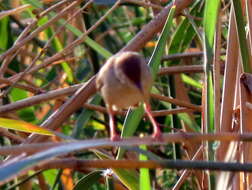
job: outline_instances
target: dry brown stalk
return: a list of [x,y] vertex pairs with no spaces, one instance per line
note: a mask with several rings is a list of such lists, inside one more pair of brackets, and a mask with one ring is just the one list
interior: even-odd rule
[[140,137],[129,137],[116,142],[112,142],[109,138],[97,139],[83,140],[79,141],[55,143],[44,142],[28,144],[10,146],[0,147],[0,155],[15,155],[24,152],[29,154],[42,151],[52,147],[69,145],[74,146],[75,143],[90,144],[90,147],[87,149],[98,148],[116,147],[121,146],[138,146],[142,144],[149,145],[165,145],[168,143],[174,143],[172,142],[181,143],[193,142],[210,141],[219,141],[223,142],[238,141],[248,142],[252,141],[252,133],[243,133],[245,134],[237,133],[232,133],[228,132],[224,133],[212,133],[208,134],[196,133],[183,133],[180,132],[176,133],[164,133],[162,141],[153,141],[153,137],[149,136],[138,138]]
[[164,96],[157,94],[153,94],[152,92],[151,97],[162,101],[168,102],[179,106],[180,106],[188,108],[192,108],[190,109],[198,111],[200,112],[201,110],[201,106],[194,105],[190,103],[180,100],[174,98],[166,97],[168,96]]
[[[227,57],[225,65],[228,65],[228,67],[225,67],[224,83],[223,87],[222,102],[221,106],[220,127],[221,125],[220,131],[223,132],[227,132],[232,130],[232,122],[235,92],[234,88],[234,84],[236,84],[236,76],[238,64],[238,50],[237,46],[238,46],[237,32],[235,24],[235,20],[233,11],[232,11],[230,19],[230,23],[228,39],[227,52]],[[226,144],[221,144],[217,152],[217,159],[223,160],[223,154],[225,154],[228,145]]]
[[[78,84],[72,86],[60,89],[53,90],[48,92],[30,97],[10,104],[4,105],[0,107],[0,115],[3,114],[27,107],[46,101],[53,100],[51,99],[56,99],[70,95],[71,95],[76,92],[79,88],[83,86],[83,84]],[[154,112],[155,117],[156,116],[165,115],[165,113],[169,114],[173,114],[182,112],[193,111],[191,110],[201,111],[200,106],[198,106],[178,100],[179,99],[171,98],[155,94],[150,95],[154,98],[174,104],[179,106],[186,107],[184,108],[180,108],[172,110],[168,110],[159,112],[158,111]],[[91,109],[102,112],[107,113],[106,109],[100,106],[92,105],[83,103],[85,104],[82,105],[86,108]],[[115,112],[121,115],[125,115],[125,113],[123,112]],[[25,88],[27,87],[20,86],[18,87]]]
[[[154,117],[167,116],[167,115],[180,113],[192,111],[191,109],[185,108],[174,108],[176,109],[164,110],[152,111],[152,113]],[[85,108],[92,110],[98,111],[104,113],[108,113],[107,109],[104,107],[96,105],[88,104],[86,103],[82,106]],[[127,113],[127,111],[115,111],[116,116],[117,115],[121,115],[125,116]],[[145,116],[147,116],[146,113]]]
[[24,139],[21,137],[12,133],[11,133],[6,129],[0,128],[0,134],[2,137],[6,137],[10,139],[12,142],[16,143],[20,143],[24,142]]
[[0,19],[2,19],[4,17],[17,14],[31,7],[31,5],[27,4],[20,6],[16,8],[9,10],[1,11],[0,14]]
[[218,162],[195,161],[173,160],[169,160],[155,161],[153,160],[149,161],[127,160],[87,160],[67,159],[63,159],[61,160],[55,160],[44,164],[42,168],[50,169],[55,168],[73,168],[77,170],[88,168],[120,168],[133,169],[148,168],[152,169],[163,168],[168,168],[182,170],[180,169],[207,170],[213,170],[217,171],[221,170],[226,171],[247,171],[252,172],[251,164],[232,163]]
[[75,0],[62,0],[52,5],[45,10],[40,13],[39,13],[38,17],[40,18],[46,16],[49,12],[53,11],[57,11],[60,7],[62,7],[66,4],[72,1],[77,1]]
[[[203,72],[203,66],[201,65],[182,65],[180,66],[175,66],[165,67],[161,68],[159,72],[158,73],[159,76],[170,74],[188,73],[199,73]],[[73,57],[71,58],[69,58],[61,59],[52,63],[53,64],[58,64],[64,61],[74,61],[79,58]],[[10,79],[2,79],[4,80],[8,80],[11,82],[3,82],[7,84],[1,84],[0,88],[3,88],[13,83]],[[15,86],[22,89],[31,89],[35,88],[31,86],[23,87],[21,86],[23,85],[17,86],[19,85]],[[20,75],[18,74],[10,78],[13,80],[14,80]],[[29,91],[33,92],[32,90]],[[48,64],[47,66],[49,66]]]
[[140,6],[147,7],[152,7],[152,8],[160,10],[164,8],[163,7],[152,3],[150,2],[146,2],[139,0],[122,0],[122,3],[126,2],[127,3],[132,3],[136,4]]
[[189,65],[185,66],[174,66],[161,68],[159,72],[158,71],[158,75],[162,76],[163,75],[171,74],[188,73],[199,73],[203,72],[203,66],[201,65]]
[[1,106],[0,109],[0,114],[4,114],[4,113],[13,111],[26,107],[41,103],[41,102],[46,101],[53,99],[60,98],[65,96],[70,95],[77,91],[83,84],[79,84],[77,85],[73,85],[73,86],[61,89],[53,90],[44,94],[40,94],[26,99],[24,99],[14,103]]
[[162,61],[172,60],[183,59],[195,57],[201,57],[203,56],[203,52],[201,51],[197,52],[192,52],[178,53],[171,55],[167,55],[162,58]]
[[[235,172],[239,171],[252,172],[252,163],[244,163],[246,164],[238,163],[214,162],[200,161],[196,161],[174,160],[151,160],[147,161],[131,160],[83,160],[71,158],[70,159],[66,159],[54,160],[48,161],[42,165],[33,167],[33,169],[51,169],[55,168],[59,169],[59,168],[63,169],[68,168],[73,169],[79,171],[86,171],[86,168],[118,168],[133,169],[148,168],[150,169],[165,168],[181,170],[181,169],[200,170],[227,171],[231,171]],[[0,184],[1,185],[5,183],[15,177],[24,174],[28,169],[28,168],[20,172],[5,181],[1,181]]]
[[[43,90],[39,88],[34,88],[36,87],[20,84],[16,84],[16,87],[22,89],[26,90],[33,93],[34,94],[36,94],[42,92]],[[0,78],[0,82],[8,85],[12,85],[14,82],[8,79],[2,78]]]

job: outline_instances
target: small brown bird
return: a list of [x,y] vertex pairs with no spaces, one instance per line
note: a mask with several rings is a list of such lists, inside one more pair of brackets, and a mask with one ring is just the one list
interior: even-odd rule
[[159,128],[151,113],[149,101],[150,97],[150,90],[153,82],[150,71],[148,66],[141,55],[135,52],[123,52],[115,55],[108,59],[104,66],[102,67],[97,76],[96,83],[96,88],[100,91],[103,98],[106,104],[109,113],[110,123],[110,132],[111,140],[119,140],[120,138],[116,132],[116,126],[114,118],[114,111],[117,110],[129,108],[131,106],[135,106],[142,102],[145,104],[145,110],[154,128],[153,135],[154,138],[159,139],[161,138],[161,133]]

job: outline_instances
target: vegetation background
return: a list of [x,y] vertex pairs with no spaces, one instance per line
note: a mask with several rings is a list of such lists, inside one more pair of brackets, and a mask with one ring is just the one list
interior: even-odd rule
[[[77,0],[0,0],[0,87],[1,91],[0,122],[0,185],[3,190],[18,189],[33,190],[78,189],[129,189],[133,190],[164,189],[250,189],[252,183],[251,166],[252,154],[249,141],[252,141],[251,128],[252,105],[251,86],[252,3],[250,0]],[[149,121],[145,119],[143,108],[118,111],[116,116],[118,128],[124,140],[112,142],[108,139],[109,133],[108,115],[103,102],[95,87],[95,75],[110,56],[121,51],[137,51],[143,55],[150,67],[155,80],[151,96],[153,114],[160,125],[164,135],[162,142],[154,141],[150,136],[152,128]]]

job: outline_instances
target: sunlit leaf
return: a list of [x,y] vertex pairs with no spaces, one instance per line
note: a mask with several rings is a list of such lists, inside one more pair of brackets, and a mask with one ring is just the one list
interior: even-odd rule
[[38,126],[32,124],[27,122],[15,120],[12,119],[0,118],[0,127],[15,130],[30,133],[35,133],[43,135],[50,135],[50,136],[54,135],[54,133]]

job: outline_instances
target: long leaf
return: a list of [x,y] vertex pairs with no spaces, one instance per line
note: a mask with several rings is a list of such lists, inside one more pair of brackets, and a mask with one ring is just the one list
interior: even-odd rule
[[82,190],[91,188],[91,186],[96,183],[97,183],[97,182],[102,176],[103,171],[99,170],[95,171],[94,171],[88,174],[79,180],[76,185],[75,185],[73,190]]
[[[136,170],[132,170],[116,168],[111,168],[113,171],[118,177],[123,184],[131,190],[139,190],[139,175],[137,171]],[[108,159],[112,159],[112,158],[105,154],[101,152],[97,151],[95,151],[98,157],[104,160]]]
[[47,135],[54,136],[54,133],[46,129],[32,124],[27,122],[17,120],[2,118],[0,118],[0,127],[3,128],[10,129],[14,130],[19,131],[30,133],[35,133],[43,135]]
[[214,36],[216,28],[217,19],[220,2],[219,0],[207,0],[206,2],[204,18],[204,51],[205,55],[204,58],[205,70],[206,90],[206,101],[205,106],[206,104],[205,117],[205,124],[206,128],[210,131],[213,131],[214,127],[214,115],[213,98],[214,100],[213,93],[212,78],[211,65],[213,60],[214,44]]
[[[140,190],[151,190],[150,172],[149,169],[145,168],[141,168],[140,171]],[[141,154],[139,156],[140,161],[141,160],[148,160],[146,156]],[[147,148],[145,145],[141,145],[140,148],[144,150],[148,149]]]
[[237,27],[239,44],[242,61],[244,72],[252,73],[251,72],[251,68],[250,63],[251,63],[250,59],[251,59],[250,51],[247,44],[246,36],[244,19],[242,11],[241,2],[240,0],[232,0],[232,4],[233,4],[236,21],[236,25]]
[[[203,25],[204,29],[204,55],[205,77],[205,92],[202,92],[206,94],[205,95],[204,106],[205,104],[204,111],[204,131],[207,132],[214,131],[214,104],[213,85],[212,76],[211,65],[213,61],[214,43],[214,35],[215,35],[217,19],[220,5],[220,0],[206,0],[205,8]],[[206,153],[206,157],[211,160],[214,159],[214,155],[212,152],[212,144],[207,144],[208,151]],[[208,177],[208,185],[210,189],[213,186],[214,180],[212,180],[210,174]]]

